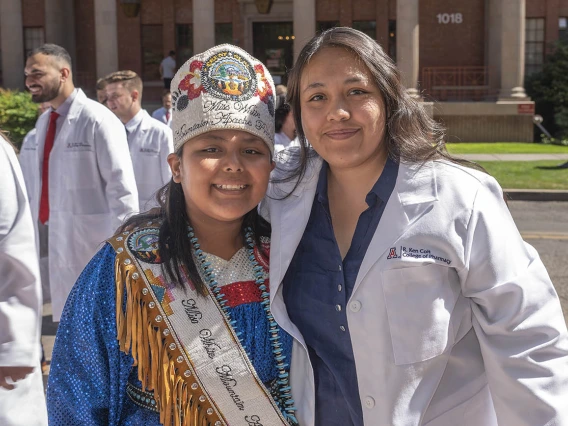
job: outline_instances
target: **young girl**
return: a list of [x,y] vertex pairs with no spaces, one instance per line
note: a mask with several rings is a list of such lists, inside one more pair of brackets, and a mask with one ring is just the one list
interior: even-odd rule
[[265,194],[273,164],[274,112],[274,87],[271,77],[262,64],[235,46],[221,45],[192,58],[181,67],[172,82],[174,151],[168,158],[173,180],[159,192],[160,210],[131,218],[120,233],[109,240],[83,271],[67,301],[55,343],[47,397],[50,424],[91,425],[274,425],[297,424],[288,376],[292,339],[276,325],[269,308],[268,262],[270,226],[256,214],[257,205]]

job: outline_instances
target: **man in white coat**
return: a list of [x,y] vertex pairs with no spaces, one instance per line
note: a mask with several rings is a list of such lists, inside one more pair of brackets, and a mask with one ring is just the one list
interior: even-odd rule
[[126,128],[129,148],[138,190],[140,211],[145,211],[156,206],[155,195],[156,191],[168,182],[172,176],[166,157],[173,151],[173,134],[171,129],[166,125],[155,120],[141,107],[142,91],[143,87],[141,78],[134,72],[126,70],[112,73],[105,77],[106,83],[107,105],[117,116]]
[[13,147],[0,135],[0,180],[2,187],[0,194],[0,278],[0,357],[0,424],[4,426],[36,426],[47,425],[47,416],[40,365],[40,349],[41,291],[37,253],[30,208],[28,202],[22,174]]
[[152,113],[152,117],[164,123],[171,127],[172,119],[172,99],[170,91],[166,90],[162,96],[162,107],[156,110]]
[[50,102],[51,108],[38,119],[36,126],[37,132],[34,146],[24,145],[21,158],[28,189],[33,219],[39,244],[40,257],[49,256],[49,273],[54,321],[59,321],[67,296],[80,273],[102,242],[111,235],[127,216],[138,211],[138,196],[124,128],[109,110],[97,102],[88,99],[82,90],[75,89],[72,77],[70,56],[66,50],[57,45],[47,44],[32,51],[27,60],[25,69],[26,85],[30,91],[34,102]]
[[[49,293],[49,274],[48,257],[43,257],[40,262],[40,273],[42,288],[43,301],[46,303],[51,301],[51,297]],[[37,130],[35,127],[29,131],[24,138],[22,145],[22,150],[30,150],[35,151],[37,144],[36,138]],[[21,169],[29,170],[34,167],[33,160],[33,152],[32,155],[20,154],[20,162],[25,161],[32,161],[32,164],[21,164]],[[50,108],[49,103],[44,102],[39,104],[38,103],[39,115],[41,115]],[[29,176],[24,174],[24,182],[27,188],[32,186],[31,182],[27,182],[25,181]]]

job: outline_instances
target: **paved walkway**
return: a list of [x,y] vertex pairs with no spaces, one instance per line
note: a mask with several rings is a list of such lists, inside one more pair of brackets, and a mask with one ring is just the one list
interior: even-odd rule
[[461,158],[472,161],[536,161],[547,160],[568,161],[568,154],[455,154],[455,156]]

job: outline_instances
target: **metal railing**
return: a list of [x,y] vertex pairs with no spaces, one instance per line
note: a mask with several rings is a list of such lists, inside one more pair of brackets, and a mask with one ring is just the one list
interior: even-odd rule
[[440,101],[480,101],[487,100],[495,96],[489,85],[487,67],[483,66],[463,66],[459,67],[424,67],[422,70],[422,78],[421,85],[424,97],[429,100]]

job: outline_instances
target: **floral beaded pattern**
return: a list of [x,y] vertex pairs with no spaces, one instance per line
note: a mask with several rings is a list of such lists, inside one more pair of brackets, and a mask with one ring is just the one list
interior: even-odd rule
[[[287,422],[291,425],[298,425],[297,419],[294,414],[296,410],[289,383],[289,374],[286,369],[289,365],[286,361],[286,357],[283,353],[279,335],[280,329],[270,311],[270,302],[268,289],[265,283],[265,268],[257,260],[252,230],[247,227],[245,238],[247,248],[248,258],[256,279],[255,283],[261,293],[261,303],[269,325],[270,338],[275,365],[278,371],[278,377],[272,385],[270,392]],[[242,338],[242,331],[238,330],[229,310],[226,297],[216,278],[210,262],[208,262],[205,254],[201,249],[192,227],[188,226],[188,236],[195,249],[195,255],[202,270],[206,282],[221,307],[228,322],[233,328],[238,339],[250,360],[251,355]]]

